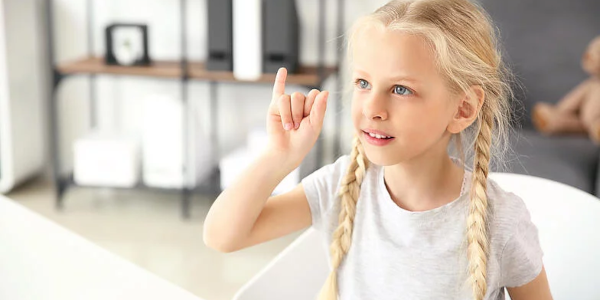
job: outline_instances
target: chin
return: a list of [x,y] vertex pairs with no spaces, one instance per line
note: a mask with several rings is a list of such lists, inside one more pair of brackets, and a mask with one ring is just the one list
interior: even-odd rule
[[397,152],[392,150],[394,148],[381,151],[384,149],[372,149],[370,145],[365,145],[367,146],[363,146],[368,161],[376,165],[383,166],[388,166],[395,165],[402,161],[402,155]]

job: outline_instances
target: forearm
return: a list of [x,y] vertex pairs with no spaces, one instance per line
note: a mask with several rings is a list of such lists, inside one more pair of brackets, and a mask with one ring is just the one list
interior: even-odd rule
[[276,187],[290,172],[298,166],[288,160],[289,155],[283,154],[264,153],[242,172],[230,186],[222,192],[211,207],[204,224],[204,242],[211,247],[224,251],[233,248],[247,237],[251,231],[266,202]]

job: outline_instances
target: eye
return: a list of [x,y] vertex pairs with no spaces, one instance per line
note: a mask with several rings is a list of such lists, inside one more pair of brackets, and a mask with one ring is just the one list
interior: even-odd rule
[[361,89],[366,89],[370,88],[370,84],[365,80],[361,79],[357,79],[359,80],[356,80],[356,85]]
[[414,94],[409,89],[403,86],[397,85],[394,89],[394,93],[401,95],[409,95]]

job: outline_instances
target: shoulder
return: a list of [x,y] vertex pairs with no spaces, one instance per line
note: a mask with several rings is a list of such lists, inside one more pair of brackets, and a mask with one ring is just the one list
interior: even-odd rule
[[521,197],[511,192],[505,190],[494,180],[488,178],[488,183],[487,192],[489,200],[489,203],[494,221],[500,224],[497,225],[507,225],[511,224],[513,225],[529,218],[529,212],[525,203]]
[[492,243],[496,245],[497,249],[496,253],[501,267],[501,277],[502,285],[509,287],[519,286],[528,282],[537,276],[541,270],[543,264],[542,260],[543,254],[540,244],[538,230],[534,223],[532,222],[530,213],[523,199],[514,193],[505,191],[493,179],[488,179],[488,200],[491,215],[490,224]]
[[523,223],[531,222],[530,214],[525,203],[521,197],[511,192],[504,190],[497,182],[492,179],[488,178],[487,191],[488,199],[488,203],[490,211],[490,225],[494,233],[494,237],[499,239],[500,244],[505,245]]
[[345,155],[336,159],[335,162],[326,165],[315,171],[301,180],[302,186],[311,210],[313,221],[313,226],[319,229],[322,225],[322,220],[331,212],[338,201],[335,201],[336,196],[342,179],[345,174],[350,163],[350,155]]
[[[521,197],[511,192],[505,190],[494,180],[488,177],[487,182],[486,191],[488,203],[488,208],[489,214],[488,219],[488,223],[491,229],[497,234],[501,234],[505,242],[507,237],[506,235],[510,235],[516,228],[518,223],[529,220],[529,212],[525,203]],[[466,193],[468,193],[472,185],[473,175],[472,171],[468,170],[466,179],[467,179]]]
[[339,157],[332,163],[324,166],[322,169],[328,170],[329,172],[336,173],[344,173],[346,170],[350,163],[350,155],[346,154]]
[[316,184],[322,186],[333,186],[337,185],[347,170],[350,163],[350,155],[344,155],[339,157],[332,163],[326,165],[313,172],[313,173],[305,177],[302,181],[303,185],[310,184]]

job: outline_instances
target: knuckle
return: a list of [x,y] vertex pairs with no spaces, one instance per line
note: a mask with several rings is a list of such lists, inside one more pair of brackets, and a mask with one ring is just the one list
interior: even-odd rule
[[303,99],[301,98],[303,98],[301,93],[297,92],[294,92],[292,95],[292,99],[296,100],[294,101],[299,101]]
[[289,111],[288,111],[284,109],[280,109],[279,112],[279,114],[282,119],[282,120],[286,120],[289,119]]
[[281,95],[278,100],[278,101],[280,105],[289,102],[289,97],[286,95]]
[[280,107],[279,113],[282,118],[288,118],[289,114],[290,114],[289,111],[290,110],[282,109]]

